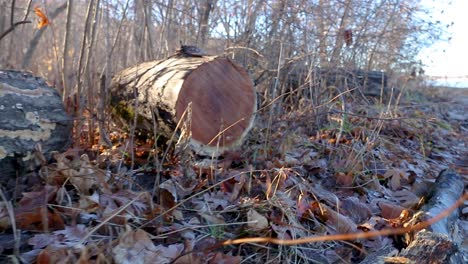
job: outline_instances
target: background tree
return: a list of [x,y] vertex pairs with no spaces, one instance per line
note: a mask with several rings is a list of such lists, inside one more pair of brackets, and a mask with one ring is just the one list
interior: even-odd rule
[[[49,26],[39,29],[31,24],[18,25],[0,40],[0,68],[26,69],[44,77],[61,91],[65,100],[77,94],[77,117],[86,109],[94,113],[97,109],[96,94],[101,99],[106,97],[106,89],[98,93],[95,88],[100,86],[102,77],[110,77],[119,70],[144,61],[164,58],[174,53],[181,43],[198,45],[211,54],[226,54],[248,69],[265,104],[282,95],[278,103],[298,104],[301,98],[309,99],[317,105],[326,101],[328,96],[320,97],[328,87],[318,86],[314,79],[314,71],[318,68],[380,70],[390,73],[408,73],[416,62],[416,56],[421,48],[444,37],[444,25],[422,19],[420,14],[424,11],[419,0],[348,0],[344,1],[268,0],[253,1],[213,0],[196,1],[192,0],[105,0],[80,1],[49,0],[37,3],[52,22]],[[11,12],[2,12],[0,19],[0,34],[6,31],[17,21],[36,18],[32,14],[32,1],[22,0],[15,1],[0,0],[0,7]]]

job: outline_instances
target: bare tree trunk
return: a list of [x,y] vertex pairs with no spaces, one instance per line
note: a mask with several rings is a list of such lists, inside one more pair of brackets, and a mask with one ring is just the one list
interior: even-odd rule
[[319,61],[320,59],[319,65],[322,67],[327,67],[328,65],[327,47],[328,45],[327,41],[328,37],[327,24],[326,17],[324,13],[325,6],[327,1],[321,0],[319,0],[319,5],[317,9],[316,17],[318,18],[318,23],[319,45],[318,43]]
[[[95,5],[93,9],[94,13],[94,18],[92,22],[92,26],[90,35],[91,35],[88,46],[87,50],[87,56],[84,70],[82,72],[87,73],[88,77],[87,97],[88,109],[94,110],[95,103],[94,98],[95,100],[95,93],[94,86],[99,82],[93,82],[92,76],[95,74],[88,72],[90,62],[93,54],[95,41],[97,32],[98,15],[99,13],[100,0],[96,0]],[[88,141],[90,145],[94,145],[94,119],[90,118],[88,121]]]
[[203,8],[203,12],[200,18],[199,27],[199,33],[197,39],[197,45],[203,47],[205,47],[207,38],[209,33],[209,29],[208,27],[209,23],[209,19],[211,11],[213,10],[216,3],[216,0],[206,0]]
[[[8,54],[7,61],[11,61],[12,56],[17,53],[15,52],[14,51],[15,47],[14,43],[15,37],[14,38],[15,34],[13,30],[10,32],[12,32],[13,35],[11,36],[10,41]],[[10,27],[13,29],[15,28],[14,17],[15,5],[16,1],[14,0],[12,0],[11,4],[10,15]],[[4,37],[5,35],[1,36]]]
[[253,1],[249,0],[249,6],[252,6],[253,3],[256,3],[253,9],[249,7],[249,13],[247,19],[247,23],[245,31],[245,36],[246,40],[245,42],[247,46],[250,46],[251,40],[253,39],[254,35],[255,27],[257,20],[258,14],[261,8],[265,1]]
[[[99,79],[102,79],[103,74],[107,77],[108,77],[110,73],[111,68],[110,70],[111,61],[114,51],[117,45],[118,40],[119,40],[122,33],[122,27],[123,23],[126,19],[127,15],[127,11],[129,6],[130,0],[127,0],[127,1],[124,7],[122,17],[119,23],[118,29],[111,47],[106,48],[106,52],[107,50],[108,52],[106,55],[106,61],[104,66],[101,72]],[[108,26],[110,23],[108,18],[108,20]],[[126,66],[125,62],[123,66]],[[126,57],[126,54],[123,55]],[[106,31],[107,35],[108,31]]]
[[172,30],[174,13],[173,11],[174,7],[174,0],[169,0],[167,5],[165,9],[166,11],[165,17],[162,10],[160,15],[164,17],[163,24],[163,27],[160,32],[159,42],[160,44],[158,48],[157,46],[157,54],[165,57],[166,56],[168,55],[169,49],[167,43],[169,40],[173,40],[173,42],[176,35],[174,31]]
[[[0,32],[4,32],[6,27],[6,21],[7,17],[5,16],[0,16]],[[0,8],[1,10],[5,10],[7,9],[6,2],[3,2],[3,0],[0,4]]]
[[195,9],[190,1],[184,1],[184,10],[190,10],[190,12],[184,12],[182,16],[182,21],[185,21],[186,25],[185,31],[183,35],[183,39],[184,39],[186,43],[194,43],[195,40],[196,42],[196,35],[197,37],[199,26],[198,28],[197,23],[200,22],[196,20],[196,14]]
[[145,32],[144,37],[146,41],[146,48],[145,46],[146,53],[144,57],[144,60],[151,60],[155,59],[154,50],[153,38],[152,33],[153,29],[152,22],[152,14],[151,1],[145,1],[143,6],[145,22]]
[[347,0],[345,3],[345,7],[342,15],[340,23],[335,40],[335,44],[331,55],[330,62],[331,66],[334,67],[338,64],[340,59],[342,47],[343,47],[344,41],[343,33],[345,29],[349,15],[350,7],[352,1],[351,0]]
[[86,66],[86,62],[83,61],[86,60],[85,55],[87,51],[86,46],[88,42],[89,27],[91,26],[92,11],[95,0],[90,0],[87,10],[85,24],[81,46],[80,55],[78,65],[77,86],[76,84],[77,103],[78,105],[76,106],[77,110],[76,117],[78,118],[78,122],[75,137],[75,142],[79,142],[81,130],[83,124],[83,120],[81,119],[83,110],[82,94],[83,76],[81,76],[87,72],[85,72]]
[[71,93],[70,91],[68,75],[70,70],[69,55],[69,49],[72,19],[73,9],[73,0],[68,0],[67,9],[67,16],[65,33],[63,46],[62,67],[61,76],[62,74],[62,85],[63,89],[62,100],[64,101],[69,97]]
[[144,1],[146,0],[135,0],[134,3],[135,7],[134,12],[135,15],[133,29],[133,35],[135,47],[135,57],[138,63],[144,61],[144,54],[145,50],[143,47],[144,42],[145,16],[144,5],[145,7]]

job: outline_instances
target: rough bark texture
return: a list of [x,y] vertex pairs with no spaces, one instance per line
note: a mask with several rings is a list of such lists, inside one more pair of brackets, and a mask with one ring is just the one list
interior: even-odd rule
[[[452,205],[462,196],[464,188],[463,178],[458,173],[453,170],[445,170],[440,173],[434,186],[430,200],[422,207],[422,211],[426,212],[426,218],[431,218],[441,213]],[[451,215],[430,226],[430,231],[450,236],[453,229],[454,222],[458,217],[458,210],[454,210]]]
[[[416,233],[408,246],[400,252],[399,256],[395,257],[396,249],[390,246],[388,251],[375,252],[371,257],[370,255],[360,264],[381,263],[389,264],[400,263],[410,264],[429,263],[447,263],[452,264],[461,263],[465,263],[468,258],[468,253],[462,246],[464,238],[462,237],[458,227],[458,210],[455,210],[447,217],[432,225],[426,230],[422,230]],[[464,188],[463,179],[458,173],[450,169],[441,172],[435,183],[429,200],[421,209],[424,214],[423,221],[431,218],[441,213],[452,205],[462,196]]]
[[[126,69],[114,76],[111,86],[113,111],[130,127],[135,113],[139,115],[137,128],[149,131],[153,128],[153,113],[157,120],[158,132],[169,137],[174,131],[178,123],[185,118],[184,113],[191,104],[191,138],[189,144],[196,153],[207,155],[216,155],[236,147],[241,143],[253,124],[256,107],[256,96],[252,82],[245,70],[227,58],[214,56],[196,56],[180,53],[165,60],[148,62]],[[137,94],[137,102],[134,100]]]
[[[459,251],[457,248],[463,243],[464,238],[460,238],[458,224],[458,210],[454,210],[449,216],[433,224],[426,230],[421,231],[415,234],[414,240],[399,254],[418,263],[464,263],[462,254],[466,255],[468,252]],[[460,199],[463,193],[464,187],[463,179],[458,173],[450,169],[441,172],[434,185],[431,198],[428,201],[421,209],[425,214],[424,220],[434,217],[447,209],[454,204]]]
[[57,91],[47,85],[44,80],[25,72],[6,70],[0,70],[0,182],[5,183],[16,175],[18,170],[23,171],[32,165],[32,155],[37,144],[41,144],[41,148],[47,159],[51,151],[61,151],[66,149],[71,143],[72,126],[73,122],[66,114],[60,97]]
[[[446,235],[439,233],[422,230],[416,234],[414,239],[407,248],[403,249],[399,257],[407,258],[415,263],[430,263],[434,264],[439,263],[441,264],[446,263],[464,263],[460,259],[456,244]],[[451,260],[453,257],[454,261]]]

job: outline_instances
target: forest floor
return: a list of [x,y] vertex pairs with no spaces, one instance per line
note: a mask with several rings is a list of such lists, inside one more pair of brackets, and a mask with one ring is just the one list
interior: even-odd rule
[[[331,102],[319,109],[305,103],[297,110],[286,111],[271,118],[268,111],[261,113],[245,144],[238,151],[227,153],[218,159],[200,159],[179,145],[165,153],[165,149],[154,150],[152,141],[137,142],[133,158],[129,147],[131,138],[116,130],[111,133],[114,145],[111,149],[100,146],[77,147],[55,155],[54,161],[29,175],[40,179],[37,185],[31,186],[10,203],[3,202],[0,212],[0,262],[17,259],[27,263],[206,263],[358,263],[375,253],[397,252],[410,241],[403,235],[384,235],[367,239],[330,237],[337,234],[352,234],[404,227],[421,206],[421,202],[442,170],[452,168],[463,177],[465,187],[468,181],[468,89],[427,88],[405,92],[398,104],[359,104],[357,100],[347,103],[346,114],[342,114],[341,100]],[[460,214],[456,223],[461,238],[468,237],[468,205],[466,201],[459,209]],[[457,241],[462,254],[467,258],[468,241]]]

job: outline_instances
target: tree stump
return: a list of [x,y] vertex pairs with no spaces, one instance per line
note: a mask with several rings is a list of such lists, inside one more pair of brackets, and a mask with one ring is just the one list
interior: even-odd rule
[[[153,130],[153,118],[156,122],[158,133],[169,137],[186,116],[190,116],[191,137],[189,143],[192,150],[201,155],[218,155],[225,151],[230,150],[240,145],[252,126],[257,107],[256,96],[252,80],[244,69],[227,58],[215,56],[193,55],[180,52],[164,60],[147,62],[125,69],[114,76],[111,85],[112,96],[111,103],[114,113],[130,127],[136,112],[138,116],[138,123],[137,128],[149,131]],[[191,114],[186,115],[188,109]]]
[[71,143],[72,128],[73,122],[64,109],[61,98],[56,90],[48,86],[44,80],[29,73],[25,72],[9,70],[0,70],[0,181],[3,183],[7,182],[9,178],[15,179],[18,170],[24,170],[31,166],[33,153],[37,145],[40,144],[42,153],[48,158],[51,151],[61,151],[66,149]]

